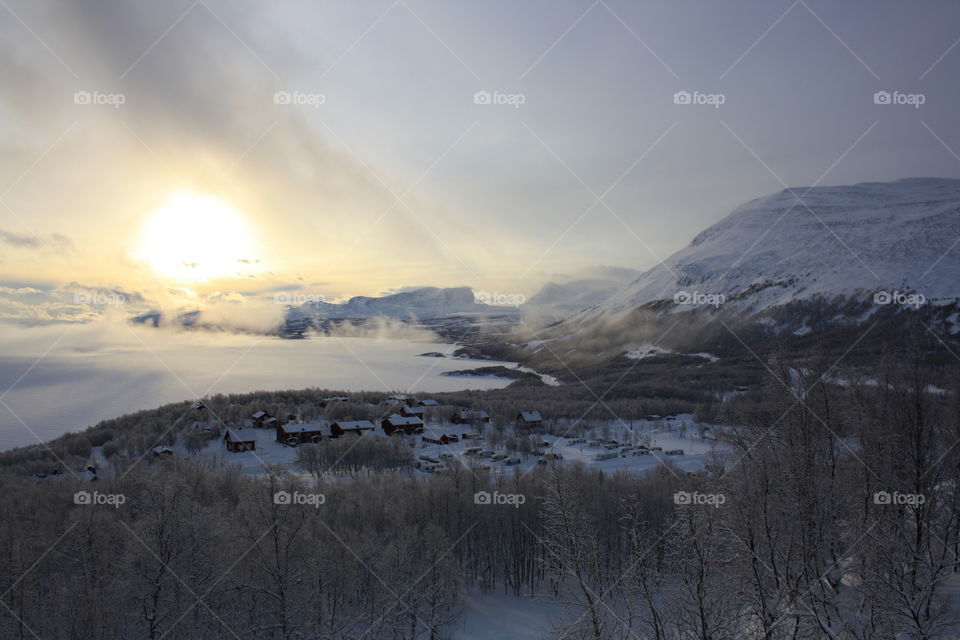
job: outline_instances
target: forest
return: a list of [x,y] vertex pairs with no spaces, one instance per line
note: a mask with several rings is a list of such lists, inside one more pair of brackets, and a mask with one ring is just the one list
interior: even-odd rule
[[336,450],[301,456],[303,467],[247,476],[220,462],[185,456],[143,461],[115,451],[112,470],[91,483],[67,470],[59,481],[34,482],[29,452],[8,459],[0,474],[0,638],[196,638],[440,640],[451,636],[472,594],[493,592],[556,602],[564,612],[536,637],[593,640],[636,638],[662,640],[941,638],[955,633],[957,623],[943,586],[955,577],[960,536],[960,430],[957,371],[931,367],[918,356],[885,360],[865,376],[835,384],[826,363],[799,370],[770,362],[775,378],[763,393],[747,394],[712,411],[714,420],[726,424],[725,448],[701,471],[687,474],[665,463],[648,476],[600,473],[575,464],[552,464],[495,476],[476,467],[458,466],[424,479],[404,468],[403,446],[367,451],[369,467],[354,459],[350,473],[323,473]]

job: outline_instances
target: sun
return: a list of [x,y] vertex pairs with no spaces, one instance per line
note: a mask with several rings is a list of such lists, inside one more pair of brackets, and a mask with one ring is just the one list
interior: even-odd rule
[[176,192],[162,205],[150,212],[141,229],[138,244],[133,256],[147,264],[158,277],[178,282],[199,282],[255,272],[257,264],[254,257],[257,253],[256,235],[244,216],[226,202],[214,196],[189,192]]

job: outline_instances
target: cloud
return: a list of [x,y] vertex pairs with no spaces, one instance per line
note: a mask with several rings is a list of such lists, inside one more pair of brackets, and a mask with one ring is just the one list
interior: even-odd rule
[[31,250],[42,249],[56,252],[60,252],[74,249],[73,241],[67,236],[57,233],[47,235],[31,234],[20,234],[0,229],[0,242],[12,247]]

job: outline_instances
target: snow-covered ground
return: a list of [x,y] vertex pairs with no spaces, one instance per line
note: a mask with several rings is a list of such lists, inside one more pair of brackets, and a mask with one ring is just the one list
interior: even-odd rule
[[[588,434],[585,443],[570,443],[578,439],[571,429],[569,437],[541,436],[547,444],[546,453],[563,456],[558,460],[565,464],[575,462],[609,473],[620,471],[643,474],[666,462],[683,471],[696,471],[703,468],[715,445],[714,441],[698,437],[692,415],[683,414],[670,421],[655,421],[638,420],[608,427],[606,439],[615,439],[623,445],[644,443],[651,448],[663,448],[650,454],[618,456],[607,460],[597,460],[598,455],[614,452],[603,445],[589,446],[592,439]],[[465,454],[468,447],[488,448],[481,439],[461,439],[462,434],[475,431],[466,425],[428,425],[424,435],[435,440],[444,434],[457,436],[459,440],[445,445],[425,442],[421,436],[411,436],[415,458],[425,463],[423,456],[442,464],[487,465],[494,474],[524,473],[536,465],[539,456],[513,453],[500,448],[493,453],[521,458],[519,464],[508,464],[507,459],[495,460]],[[202,455],[219,457],[229,463],[239,465],[244,472],[250,474],[264,473],[265,465],[282,465],[292,468],[296,459],[296,449],[275,441],[275,432],[270,429],[249,428],[242,430],[256,441],[256,451],[228,453],[219,439],[209,442]],[[362,437],[386,437],[378,425],[375,430]],[[666,455],[670,450],[683,450],[683,455]],[[426,476],[428,471],[416,470],[415,475]],[[185,450],[178,448],[178,453],[185,454]],[[682,425],[687,427],[682,434]],[[602,437],[598,428],[597,437]]]
[[542,599],[527,597],[517,597],[495,593],[476,593],[466,595],[463,615],[459,625],[453,629],[452,640],[532,640],[547,637],[551,621],[562,615],[562,606]]

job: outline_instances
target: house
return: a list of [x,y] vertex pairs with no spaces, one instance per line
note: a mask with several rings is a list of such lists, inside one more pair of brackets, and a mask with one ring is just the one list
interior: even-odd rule
[[392,414],[381,421],[381,426],[385,434],[390,435],[398,431],[402,431],[405,435],[411,435],[423,432],[424,425],[422,420],[417,417],[407,417],[396,414]]
[[434,399],[428,399],[424,399],[416,401],[416,406],[427,407],[435,407],[440,406],[439,402]]
[[425,407],[421,406],[413,406],[403,405],[400,410],[400,415],[406,417],[415,417],[419,418],[423,420],[425,413]]
[[276,441],[288,444],[295,443],[307,443],[318,442],[324,439],[329,439],[335,437],[330,427],[320,424],[299,424],[289,423],[284,425],[276,424]]
[[388,396],[387,401],[390,402],[406,402],[412,399],[410,396],[405,394],[396,394]]
[[523,429],[537,429],[542,427],[542,417],[539,411],[520,411],[516,417],[516,427],[518,430]]
[[256,449],[256,440],[253,433],[246,433],[243,429],[231,428],[226,428],[224,435],[224,442],[228,451],[235,452],[252,451]]
[[427,443],[445,445],[459,441],[458,437],[454,435],[443,434],[439,435],[432,433],[429,435],[425,435],[422,437],[422,441]]
[[467,424],[490,423],[490,416],[486,411],[480,410],[467,410],[463,409],[454,414],[452,421],[455,424]]
[[[262,410],[258,410],[250,416],[250,417],[253,422],[253,426],[260,427],[273,426],[271,425],[277,421],[270,414]],[[272,421],[269,425],[265,424],[268,420]]]
[[151,452],[154,458],[157,459],[167,458],[173,456],[174,452],[172,448],[168,446],[159,446],[152,448]]
[[356,420],[354,421],[343,421],[333,422],[330,426],[332,437],[336,438],[346,434],[352,434],[360,437],[364,432],[373,430],[375,426],[373,422],[369,420]]

